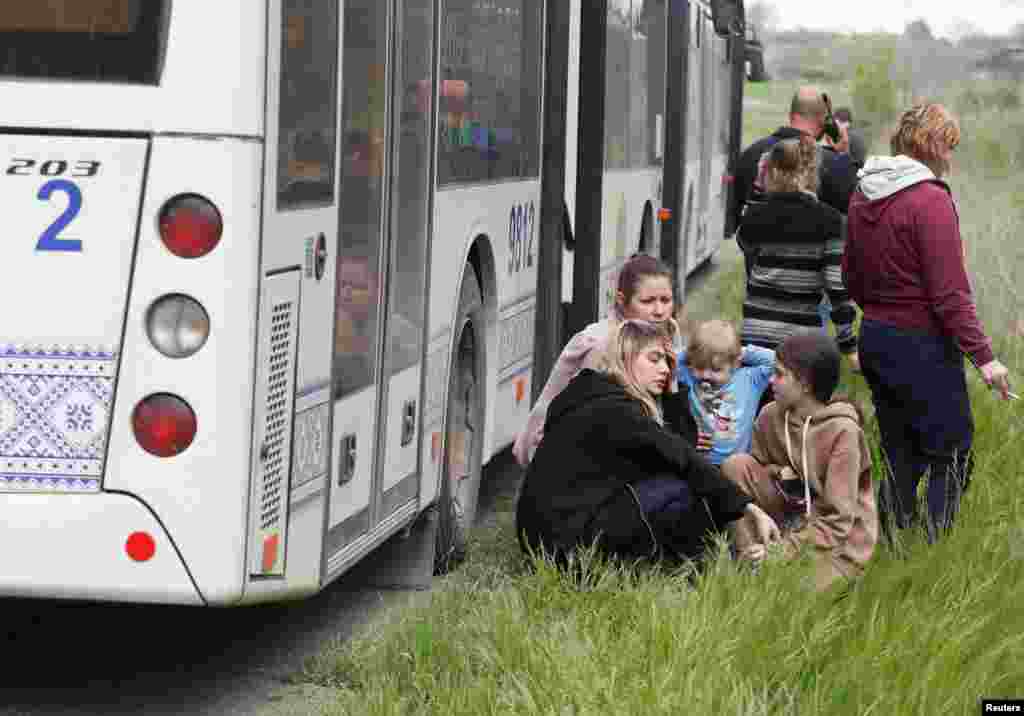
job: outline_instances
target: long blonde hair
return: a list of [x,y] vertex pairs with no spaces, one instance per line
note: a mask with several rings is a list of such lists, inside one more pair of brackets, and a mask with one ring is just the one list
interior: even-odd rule
[[646,413],[660,425],[664,424],[660,402],[636,380],[632,367],[638,356],[653,344],[660,344],[665,348],[671,372],[670,380],[675,380],[676,357],[673,351],[673,331],[668,321],[660,324],[638,320],[626,320],[612,328],[604,354],[598,364],[597,369],[607,375],[624,388],[627,394],[640,402]]
[[818,154],[817,147],[813,139],[805,134],[797,138],[781,140],[774,145],[768,154],[765,170],[765,187],[768,192],[790,192],[805,191],[816,194],[818,187]]

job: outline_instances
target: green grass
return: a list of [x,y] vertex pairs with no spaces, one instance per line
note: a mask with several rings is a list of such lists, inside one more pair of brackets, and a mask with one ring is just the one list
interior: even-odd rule
[[[722,546],[704,575],[603,564],[591,557],[584,566],[585,586],[577,586],[542,562],[535,571],[525,569],[514,538],[512,500],[499,510],[497,521],[475,534],[471,560],[430,594],[423,606],[396,611],[369,627],[363,637],[312,658],[295,680],[318,695],[305,712],[331,714],[548,714],[555,716],[591,714],[975,714],[979,697],[1024,697],[1024,496],[1022,485],[1024,404],[998,402],[971,371],[971,392],[976,425],[976,472],[955,531],[936,545],[928,546],[920,533],[906,533],[895,551],[880,547],[864,577],[849,590],[814,593],[805,586],[811,569],[806,561],[783,563],[772,559],[756,574],[730,561]],[[965,137],[954,185],[981,315],[1015,378],[1024,370],[1024,357],[1013,329],[1023,307],[1016,289],[1024,266],[1019,229],[1024,215],[1021,181],[988,161],[983,138],[1001,135],[1012,162],[1024,139],[1010,137],[1014,115],[982,114],[964,117]],[[743,268],[738,264],[717,279],[718,315],[739,318]],[[870,403],[861,377],[846,372],[843,385],[867,407]],[[867,434],[879,470],[877,429],[869,416]]]

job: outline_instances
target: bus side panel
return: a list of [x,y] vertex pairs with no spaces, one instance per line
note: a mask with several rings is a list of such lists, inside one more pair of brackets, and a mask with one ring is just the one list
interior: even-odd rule
[[[81,494],[9,494],[0,494],[0,506],[5,517],[0,522],[0,540],[4,546],[4,567],[0,575],[0,592],[4,597],[51,598],[191,605],[199,606],[203,603],[164,529],[145,506],[129,496],[107,493]],[[136,562],[127,549],[129,536],[143,532],[152,539],[152,556]]]
[[[259,215],[263,148],[260,142],[234,139],[199,140],[185,137],[155,137],[153,142],[142,211],[133,282],[130,293],[121,371],[115,399],[105,488],[134,494],[153,511],[175,543],[205,600],[213,605],[237,602],[242,590],[249,490],[260,224]],[[219,207],[224,226],[221,242],[207,255],[193,260],[176,257],[166,249],[158,235],[158,215],[165,201],[182,192],[199,193]],[[175,458],[158,458],[142,450],[132,435],[132,408],[147,395],[165,392],[177,394],[192,407],[199,427],[193,444]],[[179,360],[167,359],[152,346],[146,334],[146,312],[156,299],[168,293],[185,293],[200,302],[208,313],[211,327],[208,341],[195,355]]]
[[48,128],[55,130],[169,132],[251,136],[263,134],[264,80],[264,60],[266,45],[266,3],[259,0],[174,0],[167,26],[167,46],[163,71],[158,85],[86,81],[6,81],[1,81],[4,126]]
[[302,443],[293,444],[295,409],[295,395],[301,272],[297,269],[276,273],[263,279],[261,286],[253,428],[252,483],[247,565],[247,580],[243,604],[309,595],[319,589],[324,511],[324,495],[315,489],[302,497],[291,486],[296,482],[294,452]]

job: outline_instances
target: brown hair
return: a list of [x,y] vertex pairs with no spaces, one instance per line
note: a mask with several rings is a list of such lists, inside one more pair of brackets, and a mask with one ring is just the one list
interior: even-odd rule
[[816,193],[818,185],[818,152],[816,144],[811,137],[804,135],[799,138],[780,140],[772,148],[767,157],[765,177],[765,187],[768,192],[788,192],[805,191]]
[[686,353],[686,363],[691,367],[701,369],[710,367],[717,368],[726,363],[732,363],[741,357],[742,348],[739,336],[733,324],[723,320],[711,320],[697,324],[691,333]]
[[667,279],[672,290],[674,300],[678,293],[675,289],[672,271],[667,265],[655,257],[645,254],[635,254],[629,258],[620,271],[617,283],[617,290],[622,293],[624,304],[629,304],[640,284],[649,277],[661,277]]
[[863,425],[863,414],[859,404],[848,396],[835,393],[840,374],[840,354],[832,337],[818,331],[807,331],[788,336],[776,350],[776,359],[794,374],[796,378],[808,388],[816,400],[827,405],[840,402],[845,402],[852,406],[857,415],[859,423]]
[[675,380],[676,364],[676,357],[672,347],[672,331],[666,324],[637,320],[626,320],[612,329],[605,351],[597,368],[623,387],[629,395],[641,403],[646,413],[661,425],[663,421],[660,405],[650,393],[636,381],[632,370],[632,366],[638,355],[652,344],[657,343],[664,345],[670,369],[670,379]]
[[949,173],[950,168],[949,163],[940,158],[939,153],[946,147],[953,149],[958,145],[961,135],[959,124],[956,118],[940,103],[925,102],[915,105],[902,115],[890,141],[892,155],[904,155],[917,160],[929,167],[938,178]]

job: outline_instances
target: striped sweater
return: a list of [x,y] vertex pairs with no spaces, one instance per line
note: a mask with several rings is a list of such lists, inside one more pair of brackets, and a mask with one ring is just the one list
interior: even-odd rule
[[831,318],[837,329],[837,343],[840,351],[847,354],[856,351],[856,338],[853,327],[856,311],[842,282],[841,267],[846,229],[846,218],[833,208],[820,202],[808,192],[768,194],[765,202],[751,205],[745,215],[737,238],[750,266],[743,309],[742,342],[774,349],[787,337],[801,330],[820,328],[822,323],[817,309],[824,293],[832,304]]

